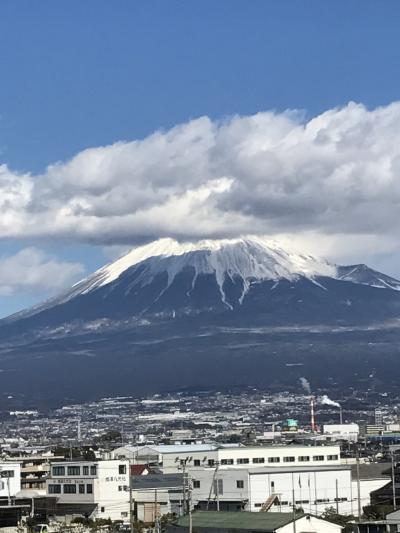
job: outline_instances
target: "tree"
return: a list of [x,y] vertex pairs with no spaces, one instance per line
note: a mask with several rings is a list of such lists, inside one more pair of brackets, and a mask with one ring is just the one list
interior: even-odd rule
[[332,506],[325,509],[324,513],[322,513],[321,518],[344,527],[351,521],[355,520],[355,517],[352,515],[344,515],[337,513],[336,509]]

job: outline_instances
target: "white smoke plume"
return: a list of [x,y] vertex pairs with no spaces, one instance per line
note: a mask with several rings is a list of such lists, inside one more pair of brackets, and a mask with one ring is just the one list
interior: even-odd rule
[[306,393],[311,395],[311,389],[309,381],[304,377],[300,377],[300,381],[301,385],[305,391]]
[[332,400],[326,395],[323,395],[323,396],[319,398],[319,403],[323,404],[324,405],[328,405],[340,408],[341,407],[339,403]]

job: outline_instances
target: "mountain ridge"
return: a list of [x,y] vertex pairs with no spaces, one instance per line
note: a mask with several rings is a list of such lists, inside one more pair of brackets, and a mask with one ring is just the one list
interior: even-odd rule
[[241,305],[252,283],[269,280],[277,282],[283,279],[293,281],[303,277],[324,288],[316,279],[325,277],[387,289],[400,290],[400,281],[378,272],[362,264],[358,265],[342,266],[330,263],[324,259],[287,250],[274,241],[254,236],[248,236],[235,239],[206,240],[195,243],[187,242],[181,243],[169,238],[163,239],[135,248],[115,261],[101,268],[77,283],[70,289],[59,295],[29,309],[21,311],[3,319],[5,322],[17,320],[37,314],[49,307],[63,304],[76,297],[85,295],[107,286],[118,285],[124,275],[140,272],[126,288],[125,295],[136,294],[134,290],[139,284],[141,288],[151,284],[158,275],[167,274],[167,283],[160,290],[156,300],[169,288],[180,273],[191,270],[191,283],[187,291],[187,296],[193,291],[199,275],[214,275],[218,287],[222,302],[228,309],[232,309],[232,303],[227,300],[224,284],[231,282],[237,286],[241,284],[240,294],[235,302]]
[[[41,398],[56,403],[66,395],[77,400],[112,394],[137,394],[186,388],[210,386],[223,389],[248,385],[283,388],[297,386],[299,377],[297,367],[286,368],[286,362],[301,364],[301,372],[327,388],[339,382],[370,388],[372,374],[374,384],[397,387],[396,375],[400,368],[398,353],[400,326],[400,281],[362,265],[337,266],[321,259],[288,250],[261,238],[242,239],[180,244],[168,239],[140,247],[76,284],[62,295],[0,321],[0,390]],[[58,376],[53,384],[52,375]]]

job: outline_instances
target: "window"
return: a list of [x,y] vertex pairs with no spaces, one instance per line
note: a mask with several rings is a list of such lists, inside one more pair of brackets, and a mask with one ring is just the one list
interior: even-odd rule
[[126,465],[119,465],[118,471],[120,475],[125,474],[126,474]]
[[283,460],[283,462],[295,462],[295,457],[291,456],[287,456],[289,457],[284,457]]
[[103,514],[105,511],[105,507],[101,507],[100,510]]
[[14,476],[14,470],[2,470],[0,473],[0,477],[5,478],[13,478]]
[[221,459],[221,465],[232,465],[234,464],[234,460],[232,459]]
[[247,458],[238,458],[237,460],[237,464],[249,464],[249,459]]
[[198,480],[193,480],[193,488],[198,489],[200,488],[200,481]]
[[299,456],[298,459],[299,462],[306,462],[310,461],[310,457],[308,456]]
[[337,502],[341,502],[348,501],[348,498],[346,497],[341,497],[337,498],[334,498],[334,501]]
[[83,466],[83,475],[85,476],[89,475],[89,466]]
[[195,459],[194,462],[194,466],[201,466],[201,461],[199,459]]
[[221,495],[223,494],[223,480],[221,479],[216,479],[218,480],[214,480],[214,493],[216,496],[217,492],[220,496]]
[[63,490],[64,494],[75,494],[76,492],[76,485],[74,484],[64,484],[63,486]]
[[262,507],[262,503],[255,503],[254,506],[258,508],[258,507]]
[[214,459],[209,459],[208,462],[208,466],[212,467],[216,464],[215,463]]
[[316,461],[324,461],[324,456],[322,455],[316,455],[318,456],[313,456],[313,460]]
[[278,463],[280,462],[280,458],[278,457],[269,457],[268,459],[268,463]]
[[252,462],[256,464],[264,463],[265,461],[266,460],[262,457],[260,458],[254,458],[253,457]]
[[85,485],[83,484],[79,484],[79,494],[84,494],[85,492]]
[[49,494],[60,494],[61,492],[61,485],[59,484],[49,484],[48,486],[48,490]]
[[68,466],[67,468],[67,472],[69,476],[79,476],[80,474],[80,466]]
[[65,467],[63,466],[54,466],[52,472],[53,470],[53,476],[64,476],[65,474]]
[[128,512],[121,512],[121,517],[128,517]]
[[93,476],[97,475],[97,469],[96,465],[92,465],[90,468],[90,475],[95,475]]
[[240,489],[243,489],[244,487],[244,481],[242,480],[237,480],[236,483],[236,487]]
[[338,460],[339,456],[338,458],[338,455],[328,455],[327,458],[327,460]]
[[93,492],[93,485],[91,484],[87,484],[86,486],[86,490],[87,494],[92,494]]

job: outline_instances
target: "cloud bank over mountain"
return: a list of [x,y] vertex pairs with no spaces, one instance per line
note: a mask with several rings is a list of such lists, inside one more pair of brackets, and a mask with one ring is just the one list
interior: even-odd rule
[[396,246],[399,229],[400,181],[400,103],[395,103],[369,111],[361,104],[350,103],[344,107],[332,109],[311,119],[296,111],[259,113],[252,116],[236,116],[223,121],[213,121],[206,117],[195,119],[166,131],[158,131],[143,139],[84,150],[69,161],[51,164],[41,176],[15,172],[4,165],[0,167],[0,238],[62,239],[67,241],[100,244],[133,244],[165,236],[186,240],[211,237],[232,237],[247,233],[286,237],[311,242],[324,255],[332,248],[340,255],[357,248],[357,253],[367,250],[372,246],[382,253],[390,251]]
[[39,292],[52,293],[58,291],[76,281],[83,275],[84,271],[83,264],[63,261],[59,261],[40,250],[33,247],[23,249],[12,255],[0,256],[0,296],[10,296],[20,293],[34,294]]

